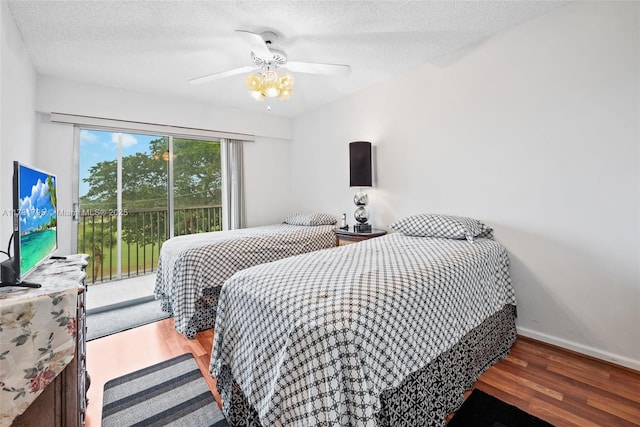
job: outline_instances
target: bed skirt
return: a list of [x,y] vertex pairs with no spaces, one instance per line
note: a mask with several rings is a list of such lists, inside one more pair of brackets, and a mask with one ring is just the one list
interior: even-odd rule
[[218,301],[222,286],[215,286],[210,288],[205,289],[202,296],[195,302],[195,313],[189,321],[185,335],[190,339],[194,339],[197,332],[209,329],[213,329],[215,325]]
[[[195,313],[188,323],[185,336],[190,339],[195,339],[197,332],[214,328],[215,324],[217,309],[217,305],[222,286],[215,286],[204,290],[203,295],[195,302]],[[170,301],[166,296],[161,299],[161,309],[173,317],[173,312]]]
[[[447,415],[459,408],[463,401],[463,393],[473,385],[481,374],[507,355],[516,338],[515,318],[516,314],[516,306],[507,305],[464,336],[459,343],[433,360],[429,365],[407,377],[397,388],[386,390],[381,393],[381,411],[376,415],[378,426],[444,426]],[[223,412],[230,426],[261,426],[258,414],[249,404],[238,385],[234,382],[229,366],[223,365],[216,386],[223,403]]]

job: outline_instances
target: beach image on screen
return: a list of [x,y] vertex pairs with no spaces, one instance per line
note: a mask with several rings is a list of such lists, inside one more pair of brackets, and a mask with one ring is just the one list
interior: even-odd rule
[[56,249],[57,245],[56,228],[57,224],[56,197],[56,177],[21,165],[20,170],[19,195],[20,245],[20,276],[24,275]]

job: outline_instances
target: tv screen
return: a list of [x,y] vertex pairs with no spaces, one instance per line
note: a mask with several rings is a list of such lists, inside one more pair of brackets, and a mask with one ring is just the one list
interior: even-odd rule
[[57,250],[57,180],[55,175],[14,161],[14,173],[17,178],[17,183],[14,183],[14,193],[17,189],[18,201],[18,241],[14,243],[14,255],[19,263],[19,281],[25,278],[33,269]]

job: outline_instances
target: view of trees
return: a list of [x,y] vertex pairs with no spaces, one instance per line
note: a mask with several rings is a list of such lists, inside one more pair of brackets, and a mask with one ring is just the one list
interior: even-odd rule
[[[147,251],[152,258],[141,262],[155,264],[161,243],[167,238],[169,216],[167,211],[168,199],[168,138],[160,137],[149,142],[147,152],[137,152],[124,156],[122,160],[122,211],[117,211],[117,159],[99,161],[90,167],[88,175],[82,180],[88,184],[88,191],[80,199],[82,222],[79,228],[79,249],[92,254],[95,275],[97,275],[105,257],[113,252],[117,239],[116,233],[118,214],[122,219],[122,240],[128,251],[123,258],[134,256],[129,253],[135,251],[135,257],[149,258]],[[220,209],[222,184],[220,142],[174,138],[173,179],[175,230],[176,234],[188,234],[221,229]]]
[[[207,205],[216,205],[221,203],[221,180],[220,143],[214,142],[174,138],[174,199],[176,207]],[[167,203],[168,160],[167,142],[165,137],[149,142],[150,154],[137,152],[133,155],[123,157],[123,172],[122,179],[123,197],[123,207],[130,209],[166,207]],[[88,193],[80,199],[83,209],[116,209],[116,195],[117,159],[100,162],[90,168],[89,177],[84,180],[90,187]]]

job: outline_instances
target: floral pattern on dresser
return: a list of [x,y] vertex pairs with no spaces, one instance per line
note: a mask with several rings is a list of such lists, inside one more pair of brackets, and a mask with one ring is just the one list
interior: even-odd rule
[[24,290],[12,287],[12,292],[0,296],[0,427],[9,426],[16,417],[24,412],[28,407],[73,359],[76,346],[76,317],[78,286],[50,286],[43,285],[40,289]]

